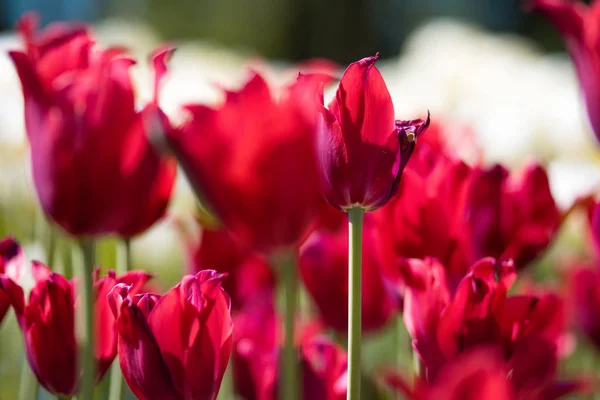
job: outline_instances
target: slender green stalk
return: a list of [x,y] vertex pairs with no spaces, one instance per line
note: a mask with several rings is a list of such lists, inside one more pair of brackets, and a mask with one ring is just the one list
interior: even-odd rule
[[55,230],[49,221],[47,227],[47,232],[46,255],[47,257],[46,262],[47,266],[54,270],[55,270],[55,261],[57,245],[57,235]]
[[275,260],[281,276],[283,295],[284,338],[284,343],[282,353],[282,384],[280,387],[280,398],[288,400],[297,400],[301,397],[300,393],[298,364],[297,355],[294,343],[294,335],[295,315],[298,301],[297,292],[297,284],[295,256],[292,252],[278,253]]
[[29,365],[26,359],[24,359],[21,370],[18,398],[20,400],[35,400],[37,397],[39,385],[35,376],[29,367]]
[[94,357],[95,339],[95,329],[93,281],[93,271],[95,264],[95,249],[93,240],[82,240],[79,242],[83,258],[83,262],[81,274],[81,303],[83,307],[82,324],[83,329],[79,338],[80,358],[80,365],[82,369],[82,374],[79,397],[83,400],[92,400],[94,393],[95,369]]
[[364,214],[364,209],[355,207],[348,210],[349,228],[348,289],[349,300],[348,305],[348,379],[347,400],[360,400],[361,363],[361,325],[362,291],[362,237]]
[[[117,260],[116,267],[118,275],[131,271],[133,263],[132,261],[131,242],[129,238],[124,238],[120,243],[117,252]],[[109,395],[108,400],[122,400],[123,392],[124,387],[123,382],[123,376],[120,369],[120,365],[117,358],[111,367],[110,378]]]
[[73,398],[70,396],[57,395],[56,398],[58,400],[70,400]]

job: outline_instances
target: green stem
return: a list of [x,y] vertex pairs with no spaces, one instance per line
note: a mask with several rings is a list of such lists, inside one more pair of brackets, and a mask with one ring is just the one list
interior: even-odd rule
[[48,222],[47,231],[47,244],[46,253],[47,257],[46,262],[47,266],[53,270],[55,270],[55,259],[57,244],[57,236],[54,228],[50,222]]
[[20,400],[35,400],[37,397],[39,386],[39,384],[35,376],[29,367],[28,360],[24,358],[21,370],[18,398]]
[[57,395],[56,398],[58,400],[71,400],[72,398],[71,396]]
[[[119,244],[117,251],[117,261],[116,265],[118,276],[132,270],[133,261],[132,261],[131,242],[129,238],[124,238]],[[109,395],[108,400],[122,400],[124,386],[123,383],[123,376],[120,369],[120,365],[117,358],[111,367],[110,378]]]
[[82,375],[80,389],[80,398],[86,400],[92,400],[94,392],[95,372],[94,354],[95,344],[95,322],[94,313],[95,309],[93,287],[93,273],[95,265],[95,249],[93,240],[82,240],[79,242],[83,258],[83,262],[81,274],[81,297],[83,309],[83,331],[80,337],[80,365],[82,369]]
[[297,355],[294,342],[295,335],[294,334],[295,316],[297,304],[297,281],[296,274],[295,255],[289,251],[278,255],[276,262],[280,270],[283,293],[284,340],[282,355],[282,378],[283,385],[280,386],[280,398],[288,400],[297,400],[301,397],[299,393],[299,376]]
[[364,215],[364,209],[355,207],[348,210],[349,228],[348,289],[349,300],[348,305],[348,379],[347,400],[360,400],[361,358],[361,324],[362,290],[362,235]]

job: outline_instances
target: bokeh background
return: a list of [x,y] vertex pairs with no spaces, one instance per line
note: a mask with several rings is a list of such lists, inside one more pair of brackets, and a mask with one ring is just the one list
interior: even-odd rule
[[[19,16],[28,9],[38,11],[43,25],[59,20],[92,21],[102,44],[126,44],[140,61],[133,71],[141,101],[150,96],[150,79],[145,61],[153,48],[167,41],[178,47],[161,101],[166,112],[177,121],[180,105],[194,100],[212,104],[220,100],[217,84],[235,88],[248,74],[248,67],[262,71],[276,84],[291,76],[294,63],[311,58],[327,58],[340,64],[340,73],[349,62],[380,52],[379,68],[387,81],[399,119],[417,118],[430,110],[433,118],[446,124],[449,132],[471,130],[484,150],[487,163],[501,162],[515,169],[532,157],[547,165],[554,197],[561,208],[566,210],[577,197],[595,190],[600,183],[600,150],[588,125],[572,65],[556,32],[539,16],[525,13],[521,1],[483,0],[218,0],[0,0],[0,238],[11,233],[25,246],[28,257],[47,261],[51,227],[40,212],[31,182],[22,114],[22,99],[17,76],[5,52],[21,45],[12,29]],[[196,202],[181,174],[167,219],[133,242],[134,266],[156,272],[158,284],[167,289],[185,273],[187,261],[186,237],[195,233],[183,228],[196,210]],[[552,248],[531,272],[531,278],[560,286],[560,270],[569,258],[586,254],[584,218],[575,214],[562,229]],[[15,399],[23,357],[21,337],[12,314],[0,329],[0,400]],[[365,365],[371,368],[396,358],[387,351],[395,339],[385,332],[367,342]],[[78,262],[72,241],[59,233],[53,236],[58,242],[51,263],[58,269]],[[576,348],[564,368],[574,371],[591,371],[599,360],[584,344]],[[103,268],[114,268],[118,260],[117,241],[109,238],[100,241],[99,262]],[[221,399],[234,398],[225,390]],[[460,134],[451,140],[461,141]]]

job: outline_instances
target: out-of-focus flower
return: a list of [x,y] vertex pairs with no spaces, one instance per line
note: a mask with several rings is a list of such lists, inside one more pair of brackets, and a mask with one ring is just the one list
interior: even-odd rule
[[[280,324],[273,302],[273,297],[269,292],[245,304],[243,309],[234,317],[235,329],[234,336],[233,369],[234,383],[236,392],[243,400],[278,400],[279,354],[283,339]],[[346,396],[347,357],[344,350],[319,334],[321,329],[310,322],[301,324],[295,340],[298,347],[301,370],[303,400],[343,400]]]
[[[31,268],[35,284],[26,301],[23,289],[6,275],[0,275],[0,294],[7,297],[16,314],[24,339],[27,359],[31,368],[42,386],[51,393],[69,396],[76,394],[79,375],[77,365],[78,360],[75,330],[76,298],[76,282],[70,281],[38,262],[33,262]],[[110,366],[117,353],[117,336],[115,328],[115,321],[108,306],[107,293],[116,284],[121,283],[131,285],[132,291],[136,292],[151,277],[145,272],[131,271],[117,278],[113,272],[100,280],[96,274],[94,283],[95,297],[97,342],[95,350],[96,368],[96,382],[100,381]]]
[[370,211],[378,209],[396,194],[402,173],[415,147],[417,137],[427,128],[430,120],[396,121],[392,101],[382,76],[374,65],[378,56],[365,58],[349,65],[341,79],[336,95],[327,108],[322,107],[321,112],[322,117],[318,141],[319,165],[321,176],[323,195],[332,206],[344,210],[357,206]]
[[[347,332],[348,318],[348,228],[345,223],[334,232],[322,230],[313,232],[301,248],[299,262],[300,274],[305,286],[315,303],[324,322],[337,331],[341,333]],[[381,270],[382,266],[375,248],[372,219],[367,215],[364,222],[362,273],[363,278],[362,291],[362,323],[363,331],[368,332],[376,330],[384,326],[393,315],[396,310],[396,305],[391,292],[387,289]]]
[[534,295],[528,294],[507,297],[507,292],[516,277],[514,268],[510,263],[498,262],[490,257],[475,263],[459,284],[454,295],[450,291],[443,266],[433,260],[407,260],[413,274],[405,295],[404,318],[423,367],[423,374],[430,384],[446,364],[468,350],[484,345],[496,348],[503,355],[507,370],[511,371],[511,384],[516,393],[540,393],[560,388],[563,383],[554,380],[558,361],[558,345],[565,327],[565,307],[561,298],[551,292]]
[[[148,139],[146,126],[149,121],[164,118],[157,106],[158,86],[165,71],[157,68],[153,102],[140,112],[136,112],[129,68],[134,63],[122,49],[112,48],[104,50],[97,47],[85,27],[71,27],[61,24],[53,25],[40,32],[36,31],[37,20],[33,14],[27,14],[18,22],[18,29],[25,41],[26,51],[11,51],[10,55],[20,77],[25,103],[25,120],[30,147],[34,182],[42,208],[57,224],[73,235],[117,234],[129,237],[144,231],[163,215],[168,204],[175,178],[176,166],[174,161],[162,157],[156,152]],[[162,65],[161,60],[169,54],[167,50],[156,53],[155,65]]]
[[229,298],[221,286],[224,275],[212,270],[204,270],[194,276],[189,275],[162,297],[154,294],[132,294],[129,287],[123,284],[116,285],[108,295],[108,300],[116,320],[119,360],[124,377],[134,394],[141,400],[160,399],[179,399],[188,398],[214,400],[218,393],[223,375],[228,363],[232,346],[232,324]]
[[[538,370],[545,371],[544,359],[523,359],[523,364],[518,366],[518,370],[504,363],[502,355],[495,347],[482,346],[467,351],[445,365],[435,379],[429,382],[421,376],[416,381],[414,387],[408,384],[404,378],[395,373],[387,374],[384,378],[384,382],[393,389],[413,400],[473,400],[478,399],[511,400],[523,399],[534,400],[543,400],[558,399],[573,393],[584,393],[588,391],[590,386],[588,382],[582,381],[574,381],[558,383],[544,386],[535,380]],[[513,379],[515,373],[522,375],[522,372],[528,372],[533,380],[527,381],[528,385],[522,386]]]
[[560,33],[575,66],[579,80],[584,96],[588,114],[592,127],[598,140],[600,140],[600,72],[600,50],[596,44],[600,38],[600,30],[598,26],[600,22],[600,3],[595,1],[590,6],[580,1],[550,0],[528,0],[529,5],[534,9],[544,14]]
[[510,174],[503,167],[498,165],[488,168],[467,165],[448,150],[436,150],[425,142],[416,152],[405,171],[398,195],[385,207],[374,213],[378,248],[387,272],[392,274],[397,268],[397,260],[402,257],[416,258],[435,257],[448,269],[449,278],[456,283],[465,275],[467,266],[484,256],[491,256],[504,260],[513,259],[517,268],[524,268],[546,248],[554,236],[561,222],[561,215],[551,194],[547,174],[542,167],[534,163],[527,164],[519,173]]
[[190,253],[190,261],[189,266],[192,273],[196,273],[204,269],[213,269],[220,273],[227,273],[227,277],[222,284],[223,288],[231,297],[232,307],[236,309],[241,308],[246,301],[258,293],[275,290],[275,276],[266,258],[235,240],[226,229],[203,229],[201,235],[199,243],[192,243],[188,238],[188,249]]
[[567,290],[567,295],[570,301],[571,311],[574,321],[576,325],[599,350],[600,348],[600,290],[598,290],[600,283],[600,273],[595,269],[578,266],[569,271]]
[[294,246],[304,239],[318,210],[319,204],[318,178],[314,148],[317,117],[314,102],[306,101],[314,90],[314,86],[305,80],[300,79],[275,99],[262,77],[256,73],[239,92],[226,92],[226,102],[217,110],[201,105],[186,106],[191,118],[181,128],[169,132],[169,141],[191,183],[215,212],[226,228],[243,243],[259,251],[268,252],[278,248]]
[[[0,240],[0,274],[5,276],[17,282],[24,272],[24,255],[19,245],[13,238],[10,237]],[[10,298],[2,291],[0,291],[0,324],[11,305]]]

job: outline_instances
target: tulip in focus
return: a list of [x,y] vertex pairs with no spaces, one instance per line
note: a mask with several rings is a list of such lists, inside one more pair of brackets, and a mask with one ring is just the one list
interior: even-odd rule
[[[31,269],[35,283],[27,300],[22,288],[6,275],[0,275],[0,297],[7,297],[14,310],[23,335],[28,362],[39,382],[48,392],[58,395],[72,396],[78,393],[77,345],[75,331],[75,316],[78,308],[76,296],[77,281],[69,281],[61,275],[53,272],[42,263],[32,262]],[[146,272],[132,271],[117,278],[113,272],[100,280],[96,274],[94,286],[96,315],[96,334],[99,339],[96,345],[94,355],[96,366],[96,383],[100,382],[117,354],[117,333],[115,327],[115,321],[108,305],[107,294],[114,285],[120,283],[130,285],[132,292],[136,293],[150,277]],[[24,263],[24,259],[17,253],[13,252],[17,262]]]
[[[315,303],[324,322],[338,332],[346,334],[348,326],[348,267],[348,227],[344,224],[334,232],[324,230],[314,231],[301,248],[299,261],[300,275],[307,290]],[[367,215],[365,219],[362,264],[362,328],[364,332],[373,332],[383,327],[396,312],[396,305],[391,293],[386,286],[381,270],[382,266],[375,249],[375,241],[371,216]]]
[[371,211],[378,209],[396,194],[402,173],[415,147],[417,137],[423,133],[429,124],[429,120],[400,121],[396,120],[391,97],[380,73],[375,66],[378,56],[365,58],[350,65],[343,75],[335,96],[327,108],[321,107],[322,118],[318,139],[319,168],[322,182],[322,192],[326,200],[333,206],[342,210],[358,207]]
[[[150,120],[165,119],[157,106],[158,88],[163,72],[156,71],[154,101],[139,112],[135,110],[134,92],[128,69],[135,63],[122,49],[115,48],[103,49],[99,48],[85,26],[52,25],[41,31],[37,31],[37,17],[28,13],[18,22],[18,30],[25,42],[25,51],[13,51],[9,53],[17,70],[22,86],[25,105],[25,124],[30,145],[33,177],[39,200],[45,213],[70,234],[81,235],[116,234],[126,237],[131,237],[147,229],[163,215],[168,204],[175,178],[176,166],[174,161],[160,156],[149,141],[146,126]],[[156,53],[156,59],[165,58],[167,51]]]
[[193,275],[188,275],[178,284],[163,296],[148,293],[135,295],[126,284],[116,285],[108,295],[108,300],[116,320],[119,360],[123,375],[132,392],[141,400],[177,400],[182,399],[215,400],[231,354],[233,325],[230,314],[230,301],[222,286],[224,275],[212,270],[205,270]]

